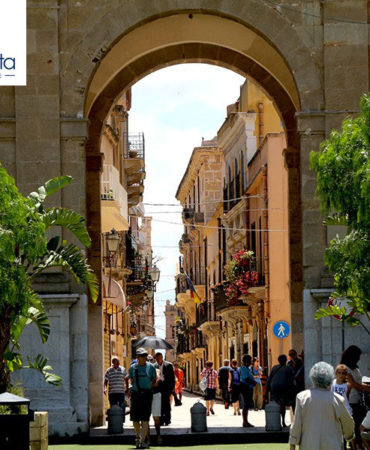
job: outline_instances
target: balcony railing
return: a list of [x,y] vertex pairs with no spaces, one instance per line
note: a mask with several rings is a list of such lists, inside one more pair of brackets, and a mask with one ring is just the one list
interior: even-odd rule
[[123,134],[123,138],[126,144],[126,150],[124,157],[127,158],[131,158],[135,159],[139,158],[144,159],[145,157],[145,140],[143,131],[138,133],[133,133]]
[[119,172],[116,167],[111,164],[103,164],[103,172],[101,178],[101,199],[107,201],[117,201],[120,207],[120,212],[122,216],[127,220],[127,213],[128,209],[127,202],[127,193],[126,191],[120,182],[120,177]]
[[214,299],[215,311],[218,311],[226,307],[227,307],[227,300],[226,298],[224,285],[221,284],[216,286],[212,289],[214,292]]

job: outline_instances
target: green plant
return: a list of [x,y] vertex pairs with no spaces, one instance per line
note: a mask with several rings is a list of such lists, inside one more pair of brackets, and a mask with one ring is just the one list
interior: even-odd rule
[[44,310],[43,302],[31,286],[37,275],[49,268],[58,266],[68,270],[78,282],[86,283],[93,301],[97,299],[98,289],[96,278],[78,247],[61,239],[59,235],[52,235],[52,228],[63,227],[69,230],[84,246],[89,247],[91,243],[83,217],[73,211],[62,208],[44,208],[44,201],[51,195],[72,182],[72,178],[68,176],[57,177],[48,181],[36,191],[25,197],[18,191],[13,178],[8,175],[5,169],[0,164],[0,324],[0,392],[4,392],[9,386],[11,373],[22,368],[37,369],[49,383],[60,384],[60,377],[54,374],[46,359],[39,354],[33,362],[28,359],[28,365],[24,364],[20,350],[19,339],[26,325],[34,323],[39,330],[42,342],[46,342],[50,333],[50,326]]
[[[361,100],[361,115],[356,119],[349,118],[343,121],[342,131],[332,131],[329,139],[323,142],[319,152],[311,152],[310,158],[311,166],[316,173],[317,179],[317,194],[320,199],[322,209],[326,215],[335,210],[324,222],[327,226],[334,225],[343,225],[347,227],[347,235],[341,240],[338,235],[332,240],[325,254],[325,261],[334,278],[335,291],[330,302],[327,307],[319,309],[315,315],[316,320],[328,316],[338,316],[341,320],[345,320],[352,325],[361,325],[370,334],[368,327],[370,304],[370,219],[369,209],[370,197],[370,95],[364,95]],[[333,300],[344,297],[348,299],[348,304],[346,308],[333,304]],[[348,313],[353,311],[354,315]]]
[[225,293],[228,306],[237,305],[241,302],[240,297],[248,295],[249,288],[256,285],[258,281],[258,272],[251,270],[251,263],[254,253],[245,249],[242,249],[233,255],[232,259],[225,265],[225,274],[226,278],[225,289]]

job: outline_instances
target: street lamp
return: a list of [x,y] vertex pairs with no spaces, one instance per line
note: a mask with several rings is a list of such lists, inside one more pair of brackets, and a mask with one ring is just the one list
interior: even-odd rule
[[119,243],[120,238],[118,232],[114,229],[112,229],[111,232],[107,233],[107,236],[106,236],[108,248],[109,253],[115,253],[118,251]]
[[150,273],[151,278],[154,283],[158,282],[160,278],[160,272],[159,268],[155,265],[154,265],[151,270]]

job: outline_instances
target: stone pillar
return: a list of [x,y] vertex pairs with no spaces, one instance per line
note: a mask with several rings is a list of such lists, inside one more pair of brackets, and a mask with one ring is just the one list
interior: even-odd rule
[[[60,121],[59,56],[59,34],[58,1],[47,1],[34,6],[28,5],[27,12],[27,85],[15,87],[16,146],[15,162],[16,166],[16,183],[22,193],[29,193],[47,180],[61,174],[60,143]],[[53,205],[61,205],[61,193],[57,192],[52,199]]]
[[303,348],[303,319],[302,296],[302,225],[301,211],[300,190],[300,157],[299,152],[296,148],[288,147],[283,153],[288,174],[288,188],[289,210],[288,216],[289,224],[290,278],[290,296],[291,316],[292,338],[292,344],[294,348]]
[[362,351],[361,359],[359,365],[361,371],[364,375],[368,369],[368,362],[370,359],[370,341],[367,334],[360,326],[354,327],[340,321],[332,317],[315,320],[314,315],[317,309],[326,305],[333,289],[327,288],[319,289],[304,289],[304,316],[305,360],[305,372],[306,384],[310,385],[308,375],[311,368],[315,363],[321,360],[325,361],[331,364],[335,367],[340,361],[342,350],[350,345],[357,345]]
[[34,325],[27,326],[21,338],[22,355],[29,356],[33,360],[40,353],[47,357],[56,374],[60,375],[62,379],[62,387],[57,387],[46,384],[42,377],[38,372],[31,370],[21,371],[15,374],[14,381],[21,381],[25,389],[25,395],[31,399],[31,409],[48,411],[49,417],[49,434],[72,435],[88,431],[88,403],[87,360],[88,356],[87,339],[87,311],[86,306],[87,300],[85,295],[71,294],[47,294],[42,296],[51,327],[50,337],[46,343],[42,344],[38,331]]

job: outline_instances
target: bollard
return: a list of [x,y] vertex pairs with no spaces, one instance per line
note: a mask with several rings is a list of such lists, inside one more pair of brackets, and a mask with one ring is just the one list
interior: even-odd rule
[[191,415],[191,431],[194,432],[206,432],[207,430],[206,413],[206,407],[199,402],[201,401],[199,401],[193,405],[190,409]]
[[267,431],[281,431],[282,429],[281,425],[280,412],[280,406],[274,401],[270,401],[265,407],[265,418],[266,422],[265,429]]
[[119,434],[123,433],[123,426],[124,412],[122,408],[120,406],[116,405],[112,405],[110,409],[109,408],[107,412],[108,418],[108,434]]

